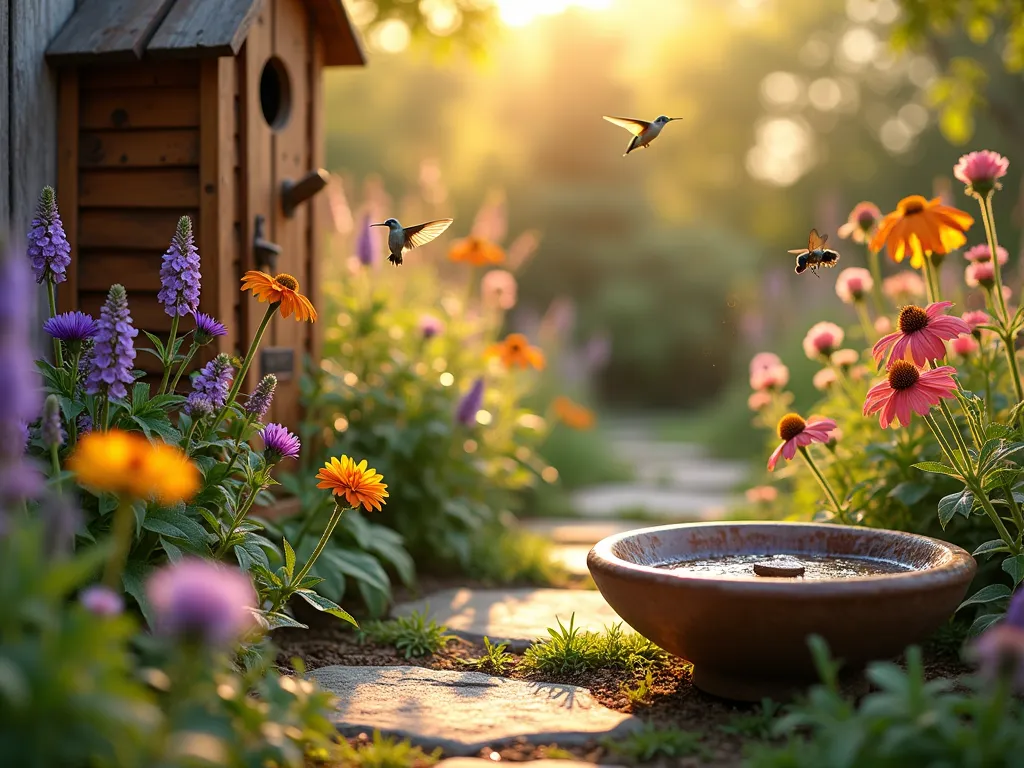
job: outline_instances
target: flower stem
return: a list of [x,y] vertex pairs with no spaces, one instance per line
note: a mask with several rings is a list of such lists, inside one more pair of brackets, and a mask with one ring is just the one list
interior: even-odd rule
[[[55,285],[52,280],[47,279],[47,294],[49,306],[49,315],[52,319],[56,314],[56,302]],[[53,342],[56,367],[63,368],[63,357],[60,339],[53,338]]]
[[999,310],[998,318],[1005,328],[1008,324],[1009,318],[1002,289],[1001,272],[998,256],[998,242],[993,211],[991,204],[991,193],[983,197],[977,196],[981,211],[993,267],[993,273],[995,297],[995,303]]
[[[52,465],[53,475],[54,478],[59,477],[61,471],[59,457],[59,446],[55,444],[50,447],[50,456]],[[58,492],[62,493],[61,485],[57,484]]]
[[340,505],[336,504],[335,509],[320,539],[316,548],[304,565],[300,571],[291,582],[293,584],[299,584],[313,566],[325,547],[342,515],[345,510]]
[[179,322],[179,315],[175,314],[172,318],[170,333],[166,346],[164,348],[164,372],[158,394],[162,394],[165,390],[169,379],[175,356],[174,349]]
[[238,457],[240,445],[245,432],[251,423],[253,416],[252,414],[248,414],[245,419],[240,431],[233,446],[232,455],[223,478],[227,479],[230,475],[230,473]]
[[846,519],[845,512],[835,493],[826,479],[812,459],[806,447],[802,446],[798,449],[824,491],[830,500],[841,523],[846,523]]
[[930,255],[923,255],[923,270],[928,302],[933,303],[939,301],[940,290],[938,286],[937,271]]
[[863,329],[865,336],[865,342],[871,344],[875,338],[875,331],[868,314],[867,308],[862,300],[854,301],[854,305]]
[[130,499],[120,499],[118,505],[115,510],[111,528],[112,548],[105,567],[103,584],[112,589],[118,589],[120,580],[131,546],[134,515]]
[[967,478],[973,478],[969,466],[962,465],[957,456],[956,451],[950,444],[934,417],[930,413],[923,416],[923,418],[930,428],[947,460],[962,477]]
[[872,292],[873,300],[878,316],[885,315],[882,293],[882,277],[880,268],[879,253],[874,251],[868,246],[867,251],[868,256],[867,260],[873,281]]
[[994,525],[1000,537],[1014,555],[1019,554],[1021,549],[1014,538],[1010,534],[1003,521],[989,499],[986,492],[975,484],[971,484],[969,487]]
[[239,506],[229,529],[223,539],[215,555],[215,559],[221,559],[226,553],[231,538],[238,527],[247,515],[253,504],[256,497],[263,488],[255,488],[251,486],[243,486],[243,488],[248,488],[250,492],[247,498]]
[[234,401],[240,389],[271,319],[279,307],[279,303],[272,303],[268,308],[253,338],[248,351],[236,376],[235,377],[224,404],[218,412],[209,427],[209,431],[215,431],[221,421]]
[[168,391],[172,393],[175,391],[180,379],[192,360],[198,350],[199,345],[193,341],[188,352],[182,361],[169,387]]
[[939,407],[953,435],[962,457],[965,466],[969,465],[970,461],[970,456],[968,447],[952,414],[948,406],[943,399],[939,398]]

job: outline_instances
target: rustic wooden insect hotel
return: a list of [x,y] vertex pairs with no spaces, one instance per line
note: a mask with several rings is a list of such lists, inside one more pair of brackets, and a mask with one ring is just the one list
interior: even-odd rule
[[[313,201],[328,179],[323,169],[323,71],[326,66],[364,64],[364,56],[340,0],[83,0],[46,51],[59,76],[58,199],[74,257],[59,296],[60,311],[78,308],[96,315],[112,281],[125,285],[136,326],[165,337],[171,320],[157,301],[161,260],[181,214],[192,216],[202,263],[201,310],[224,322],[230,333],[206,349],[208,358],[219,351],[242,355],[266,308],[240,293],[240,277],[249,268],[294,275],[304,293],[317,302],[319,248],[327,221]],[[292,426],[299,420],[299,379],[305,355],[318,356],[317,326],[275,316],[246,388],[268,371],[280,379],[271,417]],[[157,359],[139,354],[137,364],[156,373]]]

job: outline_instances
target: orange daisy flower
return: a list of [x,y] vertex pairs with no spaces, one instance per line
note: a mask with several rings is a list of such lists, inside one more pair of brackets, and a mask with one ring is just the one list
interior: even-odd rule
[[294,313],[296,320],[315,322],[318,314],[309,299],[299,292],[299,283],[293,276],[284,273],[273,276],[260,271],[247,271],[243,277],[242,286],[243,291],[251,290],[254,296],[261,302],[279,304],[281,315],[286,318]]
[[501,247],[485,239],[475,236],[470,236],[454,243],[449,252],[449,260],[456,262],[467,262],[474,266],[482,266],[490,264],[502,264],[505,259],[505,252]]
[[68,467],[76,473],[79,484],[101,491],[105,491],[133,498],[155,498],[163,504],[173,504],[191,499],[199,489],[200,478],[198,469],[180,449],[163,443],[152,443],[141,434],[113,429],[106,432],[91,432],[80,439],[68,463]]
[[368,511],[381,510],[384,501],[389,495],[386,490],[387,485],[382,483],[383,476],[371,468],[367,469],[367,462],[364,458],[358,465],[349,457],[344,455],[339,458],[331,458],[317,474],[318,488],[329,488],[335,496],[345,498],[350,507],[357,508],[361,505]]
[[912,195],[901,200],[896,210],[884,216],[870,244],[870,248],[876,253],[886,246],[890,257],[896,262],[900,262],[909,254],[911,267],[922,268],[924,256],[934,254],[944,255],[962,246],[967,241],[964,232],[973,225],[974,219],[964,211],[941,204],[940,197],[929,200],[919,195]]
[[564,396],[555,397],[552,405],[556,415],[564,424],[572,429],[581,430],[588,430],[594,427],[595,419],[594,412]]
[[508,335],[504,341],[490,346],[485,354],[489,357],[498,356],[506,368],[510,368],[514,365],[523,368],[532,367],[538,370],[543,370],[546,362],[542,351],[538,348],[530,345],[525,335],[518,333],[513,333]]

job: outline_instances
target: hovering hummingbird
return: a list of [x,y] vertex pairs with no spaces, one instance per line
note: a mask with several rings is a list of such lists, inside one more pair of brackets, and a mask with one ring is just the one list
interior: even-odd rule
[[389,260],[397,266],[403,263],[402,253],[406,250],[410,250],[430,242],[440,235],[453,223],[453,219],[448,218],[427,222],[419,225],[403,228],[398,219],[390,218],[383,222],[373,224],[369,226],[385,226],[389,228],[388,243],[390,253]]
[[633,134],[624,156],[628,154],[635,149],[642,147],[648,147],[653,140],[658,136],[667,123],[681,118],[671,118],[663,115],[658,117],[652,122],[648,122],[630,118],[624,118],[604,115],[603,119],[629,131]]

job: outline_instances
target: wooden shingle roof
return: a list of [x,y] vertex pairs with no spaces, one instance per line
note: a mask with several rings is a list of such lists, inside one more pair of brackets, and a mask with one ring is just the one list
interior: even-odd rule
[[[78,63],[132,61],[144,58],[196,58],[230,56],[238,53],[254,20],[267,0],[83,0],[47,50],[47,58],[55,63]],[[322,37],[326,66],[365,64],[365,58],[357,35],[340,0],[302,0],[313,17],[313,26]]]

